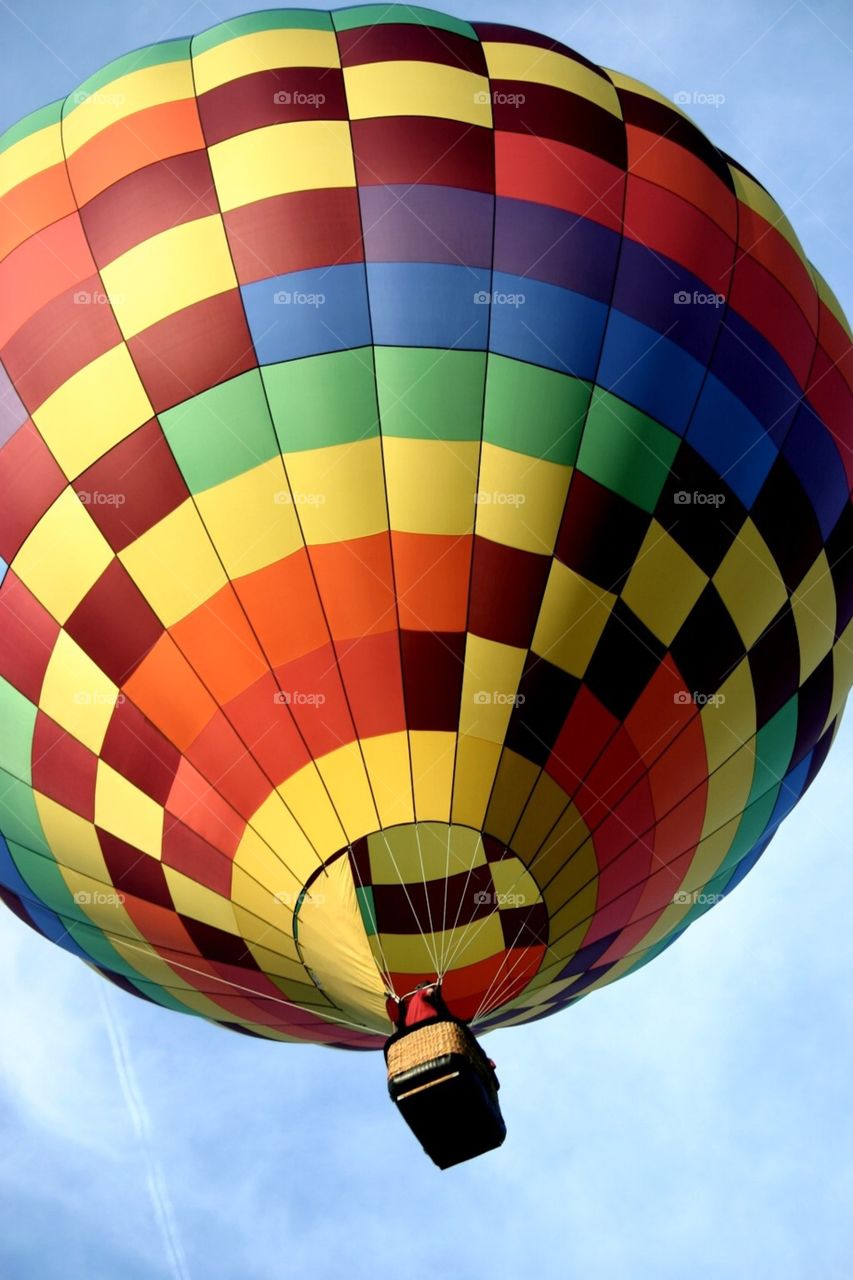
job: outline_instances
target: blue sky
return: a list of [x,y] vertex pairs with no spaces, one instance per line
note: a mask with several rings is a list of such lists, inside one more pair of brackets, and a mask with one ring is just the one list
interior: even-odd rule
[[[853,757],[853,721],[841,734],[823,773],[744,884],[652,965],[550,1021],[494,1034],[488,1045],[499,1066],[510,1139],[499,1153],[442,1175],[421,1157],[385,1098],[381,1058],[254,1042],[127,998],[3,912],[0,921],[0,1276],[5,1280],[202,1280],[363,1277],[387,1269],[405,1277],[655,1280],[849,1280],[853,1266],[853,1116],[849,1086],[853,1045],[853,869],[848,813]],[[853,9],[847,0],[594,0],[590,2],[490,0],[481,6],[444,5],[461,16],[520,23],[548,32],[597,60],[696,101],[688,110],[716,143],[739,159],[779,198],[813,260],[853,313],[849,204],[853,175]],[[199,30],[250,5],[223,3],[0,0],[0,47],[5,52],[0,127],[67,91],[106,61],[140,44]]]

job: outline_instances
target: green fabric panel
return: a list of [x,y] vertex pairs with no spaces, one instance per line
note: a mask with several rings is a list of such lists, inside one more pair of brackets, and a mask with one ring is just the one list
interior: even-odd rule
[[2,729],[0,736],[0,769],[28,783],[32,781],[31,769],[33,736],[37,712],[36,706],[4,679],[0,676],[0,722]]
[[237,16],[210,28],[193,38],[192,51],[194,56],[245,35],[263,31],[296,29],[333,30],[330,12],[295,8],[291,9],[274,9]]
[[347,443],[378,435],[375,380],[371,347],[364,347],[283,362],[263,368],[263,379],[282,452],[306,450]]
[[727,872],[726,883],[742,859],[749,854],[766,830],[776,804],[781,784],[777,781],[772,788],[746,807],[742,815],[732,845],[718,869],[717,876],[721,876]]
[[429,348],[376,347],[376,378],[383,435],[456,441],[480,439],[483,415],[483,396],[486,362],[486,352],[450,351]]
[[146,68],[188,59],[190,55],[190,38],[183,38],[144,46],[109,63],[80,84],[66,98],[63,115],[67,115],[94,93],[124,76]]
[[372,886],[361,887],[356,885],[355,890],[362,921],[367,935],[372,936],[377,933],[377,927]]
[[590,383],[553,371],[490,353],[488,364],[484,428],[484,439],[505,448],[564,465],[574,465],[592,390]]
[[249,471],[279,454],[278,444],[271,423],[260,373],[256,368],[210,389],[159,415],[162,427],[189,488],[195,494]]
[[577,462],[579,469],[603,485],[651,513],[662,490],[680,442],[678,437],[640,411],[596,386],[593,392]]
[[401,4],[376,4],[346,8],[332,12],[335,29],[341,31],[362,27],[385,24],[410,24],[423,25],[455,33],[476,40],[476,33],[470,24],[446,14],[426,8]]
[[59,99],[29,114],[11,126],[0,135],[0,153],[4,152],[25,138],[41,130],[57,123],[61,118],[62,113],[63,99]]
[[56,861],[50,855],[43,855],[21,846],[16,841],[13,854],[20,873],[30,887],[34,896],[47,908],[63,918],[63,923],[70,925],[75,921],[85,922],[87,918],[82,906],[76,903]]
[[[43,832],[35,803],[34,795],[29,783],[23,782],[4,771],[0,771],[0,829],[10,846],[12,842],[42,853],[52,859],[52,854]],[[23,878],[28,879],[20,867]]]
[[747,803],[747,807],[770,789],[778,788],[787,771],[795,744],[798,714],[798,697],[796,693],[759,731],[754,739],[755,765],[752,785]]

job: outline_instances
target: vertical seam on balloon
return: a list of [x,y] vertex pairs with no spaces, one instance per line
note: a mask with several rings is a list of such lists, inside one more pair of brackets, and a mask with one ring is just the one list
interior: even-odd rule
[[[453,756],[448,821],[452,826],[459,757],[459,750],[462,739],[462,722],[470,632],[471,612],[477,537],[479,485],[482,466],[489,361],[494,295],[497,206],[496,129],[495,125],[493,84],[487,57],[479,33],[475,30],[488,86],[490,111],[492,225],[488,281],[489,295],[483,363],[482,391],[478,454],[472,506],[471,541],[464,635],[465,646],[463,651],[459,701]],[[444,914],[442,924],[443,949],[440,978],[449,970],[458,948],[447,936],[447,876],[445,878]],[[463,901],[468,892],[477,854],[478,844],[475,848],[450,934],[454,934],[458,927]],[[486,806],[483,812],[483,825],[478,845],[482,848],[482,837],[485,827]],[[448,868],[450,843],[448,839]]]
[[[405,731],[409,760],[409,775],[411,790],[413,824],[417,833],[418,818],[411,734],[409,723],[402,635],[400,616],[384,447],[384,438],[376,362],[376,349],[370,293],[366,242],[364,238],[364,223],[361,186],[358,175],[351,114],[338,30],[335,20],[336,13],[332,10],[330,17],[338,54],[344,98],[347,111],[347,124],[353,167],[362,251],[362,264],[369,331],[375,402],[387,527],[388,549],[398,645],[401,695],[403,704]],[[427,938],[392,853],[392,862],[410,905],[417,925],[433,963],[438,959],[433,953],[433,945]],[[421,867],[425,898],[428,904],[427,882],[421,858]],[[378,830],[385,831],[377,806]],[[375,922],[377,934],[381,933],[378,918]],[[390,972],[386,975],[393,992]]]

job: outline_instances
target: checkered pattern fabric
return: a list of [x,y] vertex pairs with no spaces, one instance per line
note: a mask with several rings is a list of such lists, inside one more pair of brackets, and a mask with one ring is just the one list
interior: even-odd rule
[[486,1028],[542,1017],[649,961],[746,874],[824,762],[851,683],[853,360],[847,321],[770,195],[657,92],[532,32],[384,4],[327,12],[268,10],[126,56],[0,138],[0,894],[26,922],[139,996],[261,1036],[374,1049],[387,1031],[383,988],[404,992],[441,971],[450,1008]]

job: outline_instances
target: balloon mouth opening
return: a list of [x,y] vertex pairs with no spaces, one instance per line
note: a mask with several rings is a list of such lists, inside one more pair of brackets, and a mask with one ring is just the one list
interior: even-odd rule
[[311,873],[295,900],[292,933],[303,964],[322,997],[371,1029],[386,1032],[390,1024],[386,1004],[388,996],[405,996],[423,983],[439,981],[448,1006],[455,1015],[470,1021],[480,1019],[519,996],[541,967],[547,951],[549,920],[541,889],[523,860],[501,841],[461,824],[427,821],[381,828],[342,847]]

